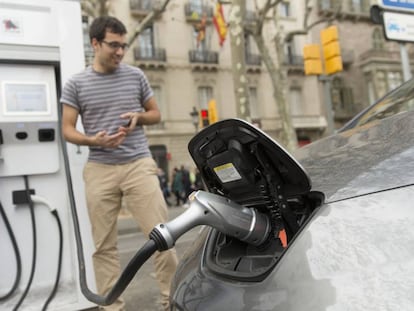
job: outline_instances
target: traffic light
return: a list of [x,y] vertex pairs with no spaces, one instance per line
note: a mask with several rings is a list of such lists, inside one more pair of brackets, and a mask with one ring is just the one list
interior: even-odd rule
[[331,26],[322,30],[321,31],[321,41],[323,50],[323,54],[325,62],[325,68],[326,74],[331,74],[342,71],[343,69],[341,54],[341,51],[339,43],[338,29],[337,26]]
[[304,66],[305,74],[308,75],[315,75],[322,74],[323,72],[322,68],[322,64],[320,52],[320,48],[319,44],[309,44],[304,46],[303,50]]
[[203,109],[201,110],[200,111],[200,117],[201,123],[201,127],[205,127],[209,125],[210,124],[209,119],[209,113],[207,109]]
[[216,105],[216,101],[213,99],[211,99],[208,104],[208,116],[209,124],[212,124],[218,121],[218,115]]

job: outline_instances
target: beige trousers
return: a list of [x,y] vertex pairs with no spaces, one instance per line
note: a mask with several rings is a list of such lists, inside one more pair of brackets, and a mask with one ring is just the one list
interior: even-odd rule
[[[164,223],[168,220],[167,207],[159,185],[157,174],[157,166],[153,158],[142,158],[126,164],[111,165],[89,162],[85,165],[83,173],[88,210],[92,228],[92,232],[96,250],[93,256],[93,261],[97,286],[99,294],[106,295],[117,281],[121,271],[117,246],[117,220],[121,207],[121,200],[137,222],[143,233],[148,237],[151,230],[159,223]],[[156,276],[161,294],[161,302],[164,309],[168,310],[170,284],[176,269],[178,261],[174,248],[163,252],[156,252],[154,256]],[[119,298],[110,306],[103,307],[104,310],[118,311],[125,310],[123,298]]]

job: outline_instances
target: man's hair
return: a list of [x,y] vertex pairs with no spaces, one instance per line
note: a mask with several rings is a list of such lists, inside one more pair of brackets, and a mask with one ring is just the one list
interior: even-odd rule
[[107,31],[113,33],[123,35],[127,33],[127,31],[124,25],[121,21],[114,17],[108,16],[103,16],[95,19],[92,23],[90,27],[89,33],[90,41],[94,38],[100,42],[104,39]]

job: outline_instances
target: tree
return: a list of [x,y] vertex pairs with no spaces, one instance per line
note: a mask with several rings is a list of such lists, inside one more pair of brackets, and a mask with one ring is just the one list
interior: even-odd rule
[[95,18],[100,16],[104,16],[108,15],[110,8],[110,1],[106,0],[82,0],[81,3],[81,8],[83,13],[90,17]]
[[[257,19],[257,23],[244,23],[244,31],[253,36],[264,63],[269,73],[273,89],[273,96],[278,109],[281,121],[281,144],[291,151],[297,148],[297,138],[288,106],[287,93],[287,76],[288,78],[287,68],[283,67],[284,48],[286,44],[292,41],[295,36],[300,35],[307,35],[312,28],[321,23],[328,22],[336,19],[341,9],[339,4],[337,12],[332,17],[319,20],[311,24],[308,24],[311,11],[310,0],[304,0],[305,14],[303,20],[303,25],[301,29],[285,32],[283,26],[280,22],[277,10],[278,5],[284,0],[267,0],[261,1],[255,0],[255,8]],[[272,40],[276,54],[276,58],[271,58],[270,47],[266,43],[266,39],[264,36],[264,27],[273,27],[275,30]],[[245,6],[245,1],[240,2]],[[274,23],[269,23],[270,19]]]
[[250,116],[249,97],[246,74],[245,53],[244,47],[245,43],[243,21],[245,14],[245,0],[234,0],[231,7],[229,18],[230,39],[233,79],[235,99],[236,101],[237,116],[243,119],[250,121]]
[[142,31],[149,25],[159,16],[164,12],[170,0],[164,0],[160,5],[157,1],[154,5],[152,11],[151,11],[146,15],[144,19],[140,21],[140,22],[135,28],[134,33],[128,41],[129,45],[133,45],[132,44]]
[[[134,32],[128,41],[128,45],[132,45],[141,32],[149,25],[160,15],[164,12],[170,0],[164,0],[162,3],[156,2],[153,7],[153,8],[138,24],[135,28]],[[100,16],[104,16],[109,15],[111,7],[110,1],[106,0],[81,0],[81,4],[82,12],[88,16],[94,18]]]

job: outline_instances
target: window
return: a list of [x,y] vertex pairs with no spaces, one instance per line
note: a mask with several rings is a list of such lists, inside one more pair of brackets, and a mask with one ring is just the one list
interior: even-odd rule
[[163,114],[165,110],[162,95],[162,90],[160,86],[152,86],[152,89],[154,93],[154,98],[156,102],[161,113]]
[[250,117],[253,119],[258,119],[259,117],[258,105],[257,94],[257,88],[255,87],[249,87],[249,99]]
[[398,86],[402,84],[402,77],[400,72],[390,71],[389,72],[381,70],[382,71],[377,71],[375,77],[375,82],[377,94],[377,99],[381,98],[383,96],[388,92],[392,90]]
[[191,12],[195,12],[199,14],[199,16],[201,16],[203,12],[203,1],[201,0],[190,0],[190,8]]
[[287,42],[284,47],[285,56],[285,60],[287,64],[295,64],[295,53],[294,42],[292,41],[288,42]]
[[90,43],[89,33],[89,29],[88,16],[82,16],[82,20],[83,40],[84,50],[85,56],[85,60],[86,64],[91,64],[93,60],[94,54],[93,48],[92,47]]
[[290,3],[288,2],[280,2],[279,5],[278,9],[279,11],[279,15],[282,17],[289,17],[291,15],[290,8]]
[[213,91],[212,87],[206,86],[202,86],[198,88],[198,99],[199,109],[208,109],[208,103],[213,97]]
[[386,94],[387,90],[387,84],[386,79],[385,72],[381,71],[377,71],[379,72],[376,72],[376,88],[378,98],[380,98],[384,96]]
[[338,117],[345,114],[347,116],[353,114],[355,107],[353,97],[353,91],[351,87],[346,87],[342,78],[335,77],[332,82],[331,97],[332,103],[332,107],[336,114],[336,117]]
[[333,9],[333,7],[331,3],[331,0],[320,0],[320,4],[321,10],[326,10]]
[[350,11],[356,13],[361,14],[365,14],[369,13],[370,1],[366,0],[351,0],[350,4],[351,6]]
[[143,30],[139,36],[138,41],[140,53],[141,57],[148,58],[150,58],[154,56],[154,35],[153,26],[149,26]]
[[401,73],[399,72],[388,72],[387,75],[388,87],[388,91],[395,89],[397,86],[401,85],[402,81]]
[[297,116],[302,114],[302,103],[303,99],[302,98],[302,94],[301,89],[297,87],[292,87],[294,88],[290,88],[289,95],[290,112],[292,116]]
[[141,1],[142,5],[142,9],[146,11],[148,11],[152,10],[152,0],[141,0],[142,2]]
[[245,47],[244,51],[245,55],[245,59],[246,65],[260,66],[261,64],[261,57],[256,44],[254,40],[253,36],[245,33]]
[[357,13],[361,13],[362,9],[362,0],[351,0],[351,11]]

